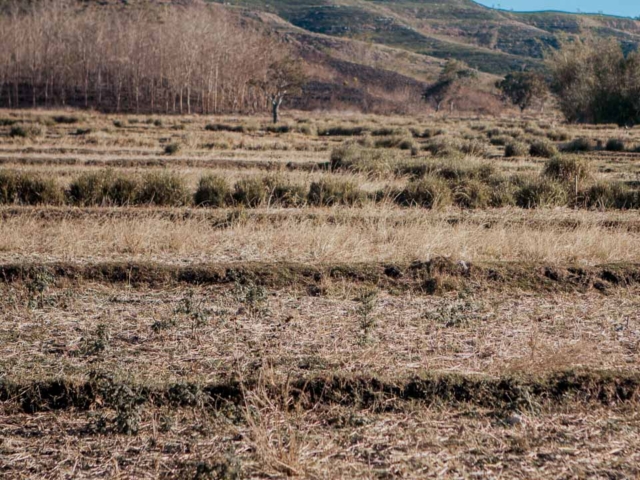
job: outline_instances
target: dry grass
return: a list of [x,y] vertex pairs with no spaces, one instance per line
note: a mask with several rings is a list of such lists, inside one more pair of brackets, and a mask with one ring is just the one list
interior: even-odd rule
[[107,259],[143,259],[167,262],[286,261],[318,263],[329,262],[390,261],[401,262],[430,259],[435,256],[444,256],[467,261],[505,261],[590,264],[640,261],[640,253],[636,247],[640,233],[628,230],[623,226],[610,228],[596,224],[586,224],[568,228],[552,223],[548,226],[511,222],[509,209],[498,215],[490,229],[480,222],[475,222],[471,214],[458,224],[452,224],[441,214],[432,216],[428,213],[407,215],[406,219],[398,223],[397,208],[376,210],[376,215],[356,224],[349,221],[352,212],[340,210],[331,212],[343,216],[340,222],[334,218],[311,218],[283,215],[277,222],[265,222],[258,218],[243,219],[242,214],[226,228],[221,228],[204,218],[180,220],[163,217],[153,213],[132,218],[105,218],[98,221],[92,218],[46,220],[24,216],[5,219],[0,225],[0,260],[5,261],[20,259],[36,260],[95,261]]
[[[281,209],[263,205],[254,209],[136,208],[0,207],[0,263],[20,261],[37,266],[60,260],[77,266],[103,261],[152,261],[160,267],[229,262],[234,266],[217,285],[112,283],[49,276],[44,269],[21,281],[6,277],[0,285],[0,396],[0,476],[11,478],[171,478],[194,479],[271,478],[630,478],[639,477],[637,383],[623,380],[640,375],[640,307],[637,283],[595,278],[602,288],[579,288],[581,270],[573,270],[575,291],[552,278],[556,267],[622,263],[633,278],[640,259],[638,211],[543,209],[428,210],[396,207],[391,197],[354,207]],[[267,118],[138,116],[104,115],[92,112],[2,111],[0,117],[26,125],[44,125],[43,135],[30,138],[9,137],[9,126],[0,126],[0,163],[6,168],[37,172],[66,186],[80,175],[110,165],[125,176],[170,170],[183,176],[193,191],[200,177],[213,172],[229,182],[276,173],[294,183],[350,180],[368,192],[404,188],[411,176],[319,171],[343,142],[358,142],[370,148],[395,145],[381,134],[412,136],[413,153],[396,149],[388,155],[398,161],[427,162],[429,142],[477,145],[498,175],[540,174],[546,160],[528,157],[504,158],[504,145],[515,140],[526,145],[549,137],[557,147],[575,138],[585,138],[594,146],[611,138],[623,139],[627,151],[610,153],[598,148],[570,157],[589,165],[594,181],[623,181],[636,190],[640,171],[633,147],[640,142],[640,130],[603,126],[560,126],[552,119],[397,117],[285,112],[289,133],[269,132]],[[423,261],[442,256],[452,260],[533,269],[546,281],[544,292],[528,285],[508,285],[506,279],[475,286],[476,276],[449,289],[395,288],[404,281],[371,284],[348,277],[317,277],[301,286],[286,282],[271,292],[234,270],[244,262],[261,261],[268,270],[281,261],[312,265]],[[438,373],[452,385],[418,399],[393,388],[383,395],[372,386],[402,384]],[[561,370],[606,378],[606,392],[586,382],[565,395],[547,381]],[[479,160],[459,152],[450,160],[466,167]],[[205,130],[212,123],[241,127],[239,132]],[[55,123],[53,116],[74,114],[80,120],[74,124]],[[446,397],[457,389],[477,392],[477,397]],[[174,156],[162,154],[169,143],[181,146]],[[523,387],[514,379],[530,378],[535,388]],[[155,391],[164,391],[164,401],[152,401]],[[487,387],[496,391],[481,402]]]
[[95,369],[138,383],[187,382],[212,383],[238,375],[250,377],[267,365],[278,380],[310,373],[335,372],[378,375],[396,380],[423,372],[500,375],[521,373],[540,374],[569,369],[637,370],[640,353],[640,305],[636,289],[615,291],[606,297],[598,293],[543,294],[493,291],[435,297],[408,294],[395,296],[379,292],[370,312],[371,323],[364,327],[359,287],[348,284],[334,286],[329,297],[300,296],[296,291],[249,290],[238,285],[229,287],[142,289],[87,284],[66,288],[49,287],[41,296],[21,286],[2,286],[2,312],[0,322],[0,370],[9,379],[69,378],[82,379]]

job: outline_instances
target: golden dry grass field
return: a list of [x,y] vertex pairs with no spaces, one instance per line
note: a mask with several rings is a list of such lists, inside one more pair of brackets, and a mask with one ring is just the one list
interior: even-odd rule
[[515,478],[637,478],[640,474],[640,129],[562,124],[552,119],[508,118],[389,117],[292,113],[276,128],[263,118],[234,117],[106,115],[82,111],[4,111],[0,111],[0,478],[123,478],[233,479],[238,478]]

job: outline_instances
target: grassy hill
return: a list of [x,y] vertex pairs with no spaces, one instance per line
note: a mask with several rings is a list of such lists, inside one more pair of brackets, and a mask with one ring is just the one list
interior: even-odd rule
[[541,68],[544,50],[557,46],[562,37],[574,35],[587,35],[617,38],[626,49],[636,48],[640,42],[640,22],[630,19],[598,15],[583,15],[555,12],[515,13],[491,9],[467,0],[268,0],[220,0],[221,3],[265,11],[275,14],[293,25],[309,32],[370,42],[442,59],[453,57],[463,60],[481,71],[500,75],[521,67]]

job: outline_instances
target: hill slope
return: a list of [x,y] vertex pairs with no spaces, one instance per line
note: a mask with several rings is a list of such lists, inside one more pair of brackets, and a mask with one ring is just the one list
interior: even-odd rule
[[463,60],[482,71],[500,75],[521,67],[541,68],[544,49],[557,46],[561,37],[569,35],[588,35],[617,38],[626,49],[636,48],[640,43],[640,22],[630,19],[596,15],[581,15],[555,12],[515,13],[491,9],[467,0],[236,0],[230,1],[216,0],[220,3],[273,13],[295,26],[310,32],[366,41],[398,48],[412,52],[442,59],[453,57]]

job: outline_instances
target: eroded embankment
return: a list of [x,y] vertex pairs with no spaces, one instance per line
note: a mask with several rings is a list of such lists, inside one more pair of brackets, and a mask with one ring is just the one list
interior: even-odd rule
[[306,378],[288,379],[278,384],[249,379],[244,381],[232,380],[226,382],[201,385],[187,383],[147,386],[115,380],[107,374],[91,373],[86,381],[58,379],[49,379],[24,383],[7,379],[0,380],[0,399],[5,405],[29,413],[51,410],[133,407],[146,404],[178,407],[195,406],[216,409],[227,403],[242,404],[248,395],[258,390],[270,397],[282,399],[284,404],[295,404],[304,408],[313,408],[319,404],[335,404],[358,407],[392,409],[400,402],[415,401],[431,404],[453,406],[464,404],[497,409],[527,409],[546,402],[559,405],[571,402],[610,404],[637,402],[640,398],[640,377],[637,373],[596,371],[567,371],[538,376],[532,375],[493,377],[475,375],[441,374],[418,376],[412,378],[389,380],[366,375],[328,374]]
[[321,295],[333,282],[345,282],[375,286],[392,292],[413,291],[431,294],[468,288],[514,288],[526,290],[582,290],[595,289],[604,292],[611,289],[635,286],[640,283],[640,265],[633,263],[613,264],[590,267],[571,265],[547,265],[535,263],[506,262],[480,263],[456,262],[443,258],[437,258],[424,262],[402,263],[376,263],[322,264],[250,262],[180,265],[148,262],[56,263],[9,263],[0,265],[0,282],[26,282],[45,278],[50,281],[65,280],[77,282],[90,281],[94,282],[140,284],[155,286],[178,284],[209,285],[239,283],[252,283],[269,288],[304,288],[311,295]]

